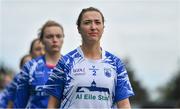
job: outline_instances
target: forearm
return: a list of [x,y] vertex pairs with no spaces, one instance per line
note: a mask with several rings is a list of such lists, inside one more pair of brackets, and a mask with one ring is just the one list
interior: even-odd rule
[[131,106],[128,98],[125,99],[117,102],[117,107],[123,109],[121,108],[126,109],[131,109]]
[[48,109],[57,108],[58,108],[60,103],[59,103],[58,99],[53,96],[50,96],[49,98],[48,105]]
[[13,103],[14,105],[13,101],[9,100],[7,106],[7,108],[13,108]]

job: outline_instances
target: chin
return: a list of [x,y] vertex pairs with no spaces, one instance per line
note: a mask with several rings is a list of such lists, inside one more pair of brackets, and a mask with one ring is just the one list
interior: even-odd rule
[[98,42],[100,40],[96,38],[92,38],[92,39],[89,40],[91,41]]

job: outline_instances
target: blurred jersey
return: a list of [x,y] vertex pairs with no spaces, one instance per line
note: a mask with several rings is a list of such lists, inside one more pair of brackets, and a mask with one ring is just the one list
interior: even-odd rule
[[18,79],[20,75],[19,73],[16,75],[15,76],[10,84],[8,84],[4,90],[0,93],[0,108],[6,108],[8,103],[8,101],[11,101],[9,100],[13,101],[14,101],[14,100],[16,96],[17,87]]
[[6,97],[8,96],[8,91],[9,90],[5,89],[1,91],[0,94],[0,108],[7,108],[8,100],[10,98]]
[[74,50],[66,55],[60,60],[50,76],[47,83],[46,92],[54,96],[59,99],[59,101],[63,100],[61,104],[61,108],[112,108],[115,104],[116,101],[122,100],[129,97],[130,96],[134,95],[133,91],[131,87],[127,73],[125,68],[124,65],[120,59],[106,51],[102,51],[102,59],[96,60],[92,60],[85,58],[82,51],[80,47],[78,47],[78,48]]
[[46,65],[45,56],[40,56],[40,57],[33,59],[27,63],[25,64],[20,73],[20,76],[18,82],[18,87],[16,95],[15,104],[15,108],[26,108],[24,107],[33,108],[46,108],[47,106],[49,96],[45,93],[44,93],[43,89],[45,85],[46,81],[47,81],[50,74],[52,72],[53,66],[50,66]]

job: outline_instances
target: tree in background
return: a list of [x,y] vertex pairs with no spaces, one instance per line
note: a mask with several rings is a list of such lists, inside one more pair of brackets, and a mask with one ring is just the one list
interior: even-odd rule
[[173,75],[175,76],[169,81],[167,85],[159,89],[162,94],[162,99],[161,97],[163,103],[164,102],[175,102],[176,106],[176,107],[180,108],[180,67],[179,69],[176,74],[177,75]]
[[130,100],[133,105],[134,104],[141,105],[147,102],[149,102],[149,96],[147,91],[142,85],[140,81],[136,79],[135,75],[135,71],[133,70],[129,60],[130,59],[126,58],[123,60],[126,66],[127,71],[129,76],[130,81],[134,91],[135,95],[136,96],[130,97]]

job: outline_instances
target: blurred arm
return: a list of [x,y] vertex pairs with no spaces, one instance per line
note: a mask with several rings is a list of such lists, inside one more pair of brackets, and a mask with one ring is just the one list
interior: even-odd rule
[[14,103],[12,102],[14,101],[9,100],[7,106],[8,109],[11,108],[13,108]]
[[60,103],[59,104],[59,100],[55,97],[53,96],[50,96],[49,99],[48,105],[48,109],[57,108],[58,108]]

